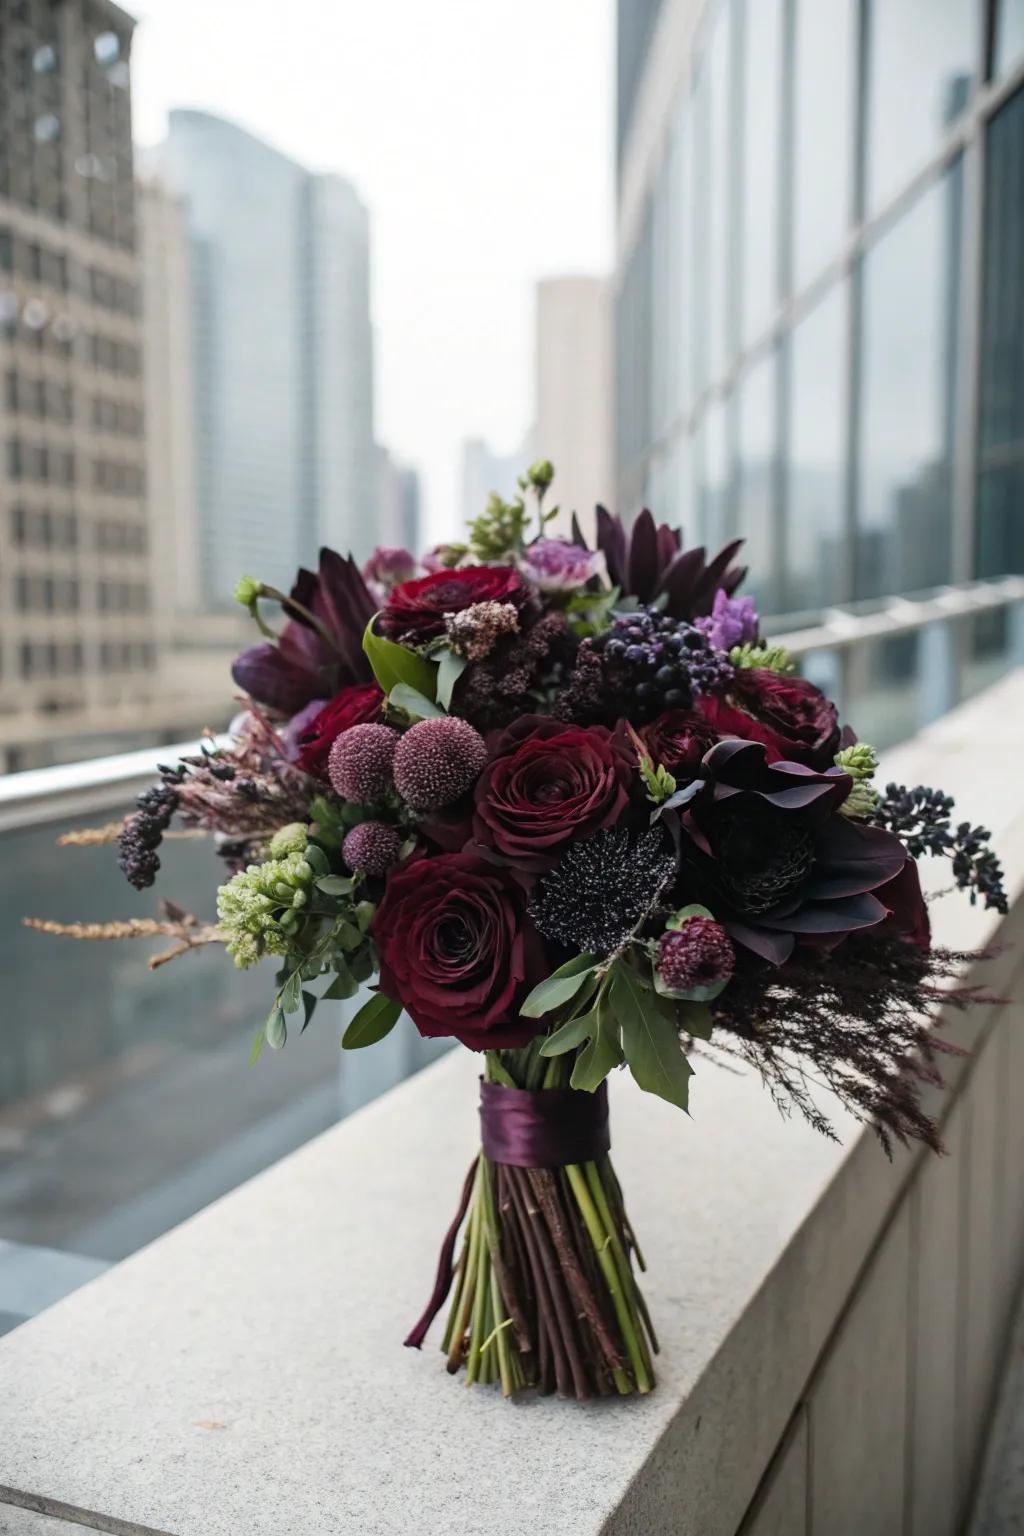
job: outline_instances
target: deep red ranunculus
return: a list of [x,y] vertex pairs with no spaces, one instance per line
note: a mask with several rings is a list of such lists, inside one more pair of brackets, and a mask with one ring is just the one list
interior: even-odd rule
[[452,570],[444,570],[400,584],[394,588],[378,619],[379,632],[387,639],[415,644],[424,643],[444,633],[446,614],[458,612],[481,602],[511,603],[520,609],[530,594],[517,571],[509,567],[479,566]]
[[635,759],[621,739],[604,727],[578,728],[548,717],[525,716],[506,729],[492,746],[492,756],[476,785],[473,831],[476,841],[525,871],[538,872],[553,866],[569,843],[580,842],[618,821],[628,806],[630,788],[635,779]]
[[528,992],[548,971],[543,943],[526,914],[526,894],[513,873],[472,854],[461,853],[418,859],[391,874],[372,926],[380,957],[380,990],[403,1005],[423,1037],[455,1037],[470,1049],[515,1048],[526,1044],[538,1032],[539,1022],[518,1017],[518,1007]]
[[655,764],[661,764],[676,777],[696,777],[703,757],[716,743],[718,736],[709,723],[693,711],[673,710],[662,714],[639,732]]
[[326,777],[328,756],[335,739],[352,726],[374,721],[380,718],[384,695],[376,683],[346,687],[335,695],[313,719],[298,738],[297,765],[307,773],[322,778]]
[[736,737],[765,744],[769,762],[780,760],[799,762],[822,770],[831,765],[840,744],[840,730],[836,707],[819,689],[805,679],[761,669],[738,669],[727,698],[704,694],[695,703],[695,709],[720,737]]

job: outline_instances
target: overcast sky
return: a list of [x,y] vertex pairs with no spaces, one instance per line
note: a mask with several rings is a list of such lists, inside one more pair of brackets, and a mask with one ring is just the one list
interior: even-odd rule
[[612,256],[613,25],[611,0],[139,0],[126,2],[139,21],[133,52],[134,131],[140,144],[153,144],[163,136],[169,107],[190,105],[228,116],[312,168],[342,172],[353,180],[372,212],[377,437],[417,465],[423,475],[430,539],[456,533],[459,444],[466,435],[483,435],[504,452],[516,446],[532,414],[533,283],[543,275],[608,271]]

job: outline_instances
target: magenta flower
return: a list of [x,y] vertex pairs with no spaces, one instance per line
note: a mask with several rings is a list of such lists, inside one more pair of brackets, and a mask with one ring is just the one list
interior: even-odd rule
[[540,539],[528,548],[522,560],[522,573],[543,592],[564,592],[579,589],[599,572],[602,563],[600,553],[592,553],[573,544],[557,539]]

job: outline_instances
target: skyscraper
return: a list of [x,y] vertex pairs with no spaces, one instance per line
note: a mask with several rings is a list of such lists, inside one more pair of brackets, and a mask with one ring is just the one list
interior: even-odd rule
[[0,617],[0,718],[7,767],[21,766],[71,749],[60,744],[89,732],[139,729],[150,695],[154,660],[144,468],[140,301],[129,96],[132,19],[108,0],[67,0],[61,4],[0,4]]
[[168,137],[156,158],[171,185],[184,196],[190,243],[197,500],[201,591],[207,605],[228,603],[239,574],[248,571],[273,584],[287,586],[298,563],[310,564],[323,541],[364,554],[372,544],[376,502],[373,445],[373,355],[369,289],[369,239],[367,213],[350,185],[337,176],[317,176],[243,130],[208,113],[172,111]]
[[538,454],[553,462],[556,472],[551,501],[561,509],[550,531],[568,533],[571,513],[576,511],[585,534],[594,532],[596,504],[612,503],[615,493],[612,474],[613,448],[611,292],[609,283],[599,276],[557,277],[537,284],[535,368],[536,412],[535,437]]

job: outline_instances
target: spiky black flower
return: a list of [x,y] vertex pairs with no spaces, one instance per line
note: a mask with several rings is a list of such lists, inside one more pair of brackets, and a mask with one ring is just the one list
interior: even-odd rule
[[538,930],[546,937],[582,953],[607,955],[623,944],[653,907],[660,892],[675,872],[676,862],[661,827],[652,828],[634,839],[624,827],[613,827],[569,848],[556,866],[540,879],[530,913]]

